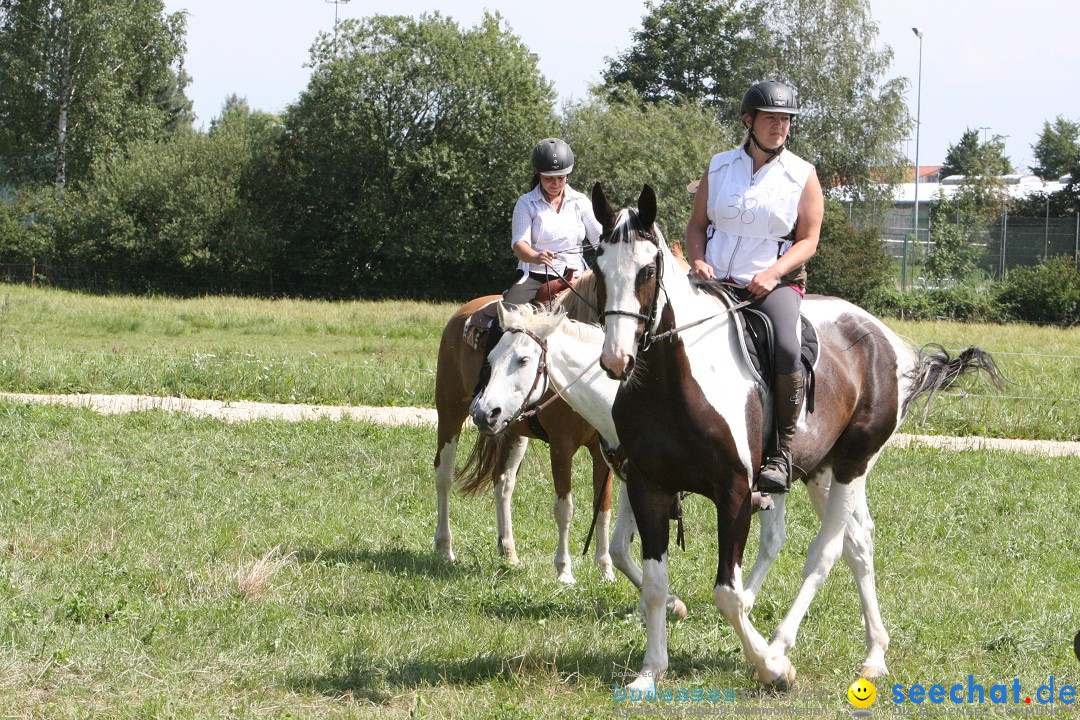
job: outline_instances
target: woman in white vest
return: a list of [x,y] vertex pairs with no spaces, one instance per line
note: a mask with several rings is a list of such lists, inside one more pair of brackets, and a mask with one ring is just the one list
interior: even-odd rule
[[716,279],[734,286],[739,294],[769,316],[776,332],[774,402],[775,438],[768,450],[757,480],[757,489],[763,492],[787,492],[791,481],[790,444],[804,401],[804,379],[800,362],[799,309],[805,289],[805,263],[817,250],[824,208],[823,192],[813,166],[786,148],[793,118],[800,112],[796,93],[787,85],[769,81],[752,85],[743,97],[740,113],[748,132],[744,145],[713,156],[700,181],[684,239],[693,275],[702,279]]
[[504,303],[515,305],[532,301],[543,285],[550,289],[546,296],[542,293],[538,300],[550,300],[557,290],[551,291],[550,281],[569,280],[587,267],[582,255],[583,242],[587,238],[595,247],[602,229],[593,213],[591,199],[570,187],[567,181],[574,164],[574,155],[569,145],[559,138],[546,138],[533,148],[531,160],[535,172],[531,191],[519,197],[513,213],[511,247],[518,260],[519,278],[504,294]]

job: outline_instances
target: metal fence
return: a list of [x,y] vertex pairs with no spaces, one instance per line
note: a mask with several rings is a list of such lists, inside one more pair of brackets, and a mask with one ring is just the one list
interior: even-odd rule
[[[1071,257],[1075,265],[1080,269],[1080,213],[1064,218],[1038,218],[1013,216],[1006,212],[995,222],[989,223],[976,237],[984,238],[979,244],[985,249],[980,265],[991,277],[1002,278],[1012,267],[1036,265],[1044,259],[1062,256]],[[913,214],[910,209],[892,208],[885,214],[882,238],[891,255],[898,260],[904,260],[905,254],[909,262],[920,263],[934,250],[934,228],[927,213],[921,208],[917,238],[912,229]],[[879,218],[872,212],[861,219],[852,218],[857,224],[872,223],[877,227]]]

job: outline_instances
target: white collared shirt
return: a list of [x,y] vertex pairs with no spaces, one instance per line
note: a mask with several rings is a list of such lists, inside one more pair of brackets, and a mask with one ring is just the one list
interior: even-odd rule
[[[534,189],[519,197],[513,213],[511,247],[521,241],[527,241],[536,251],[549,250],[556,254],[555,269],[564,274],[567,268],[582,272],[587,266],[581,252],[583,241],[586,237],[594,247],[598,244],[602,228],[593,213],[591,199],[565,184],[561,209],[557,212],[543,196],[542,189],[539,183]],[[517,267],[525,272],[522,281],[531,272],[545,273],[549,269],[545,265],[519,262]]]

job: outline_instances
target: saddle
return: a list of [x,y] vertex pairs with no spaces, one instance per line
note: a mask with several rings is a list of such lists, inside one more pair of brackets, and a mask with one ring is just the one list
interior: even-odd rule
[[[463,336],[466,342],[475,349],[484,352],[485,356],[490,352],[497,340],[489,344],[487,340],[491,334],[490,330],[497,329],[497,301],[492,301],[476,311],[466,320],[463,330]],[[571,287],[562,277],[556,277],[540,285],[529,302],[539,307],[547,306],[561,293]],[[567,273],[571,279],[575,273],[571,270]]]
[[[770,391],[775,373],[772,365],[775,343],[775,335],[771,320],[764,312],[744,306],[731,314],[739,330],[738,335],[744,361],[756,379],[763,395]],[[800,314],[801,359],[806,380],[805,393],[807,412],[814,412],[815,378],[815,369],[819,353],[819,345],[816,329],[805,315]],[[715,281],[693,280],[696,284],[722,300],[728,308],[738,305],[740,301],[728,286]]]

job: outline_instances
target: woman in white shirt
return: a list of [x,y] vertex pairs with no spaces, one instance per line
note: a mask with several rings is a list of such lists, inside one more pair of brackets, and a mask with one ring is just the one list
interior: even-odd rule
[[816,252],[824,209],[823,191],[813,166],[785,148],[794,116],[800,112],[795,90],[779,82],[761,82],[746,90],[740,112],[749,135],[741,147],[715,155],[701,178],[685,239],[693,276],[703,279],[717,279],[734,286],[736,293],[770,316],[776,334],[774,400],[775,437],[758,476],[757,489],[763,492],[786,492],[791,482],[790,444],[804,401],[804,379],[800,360],[799,309],[805,289],[805,262]]
[[[532,151],[532,164],[535,171],[531,191],[519,197],[513,213],[511,247],[518,260],[519,278],[504,294],[504,303],[512,305],[523,304],[532,300],[547,281],[562,279],[569,280],[587,268],[581,252],[586,237],[595,247],[599,240],[601,226],[594,216],[590,198],[568,186],[567,178],[574,166],[574,155],[569,145],[557,137],[539,141]],[[547,301],[551,297],[539,297]]]

